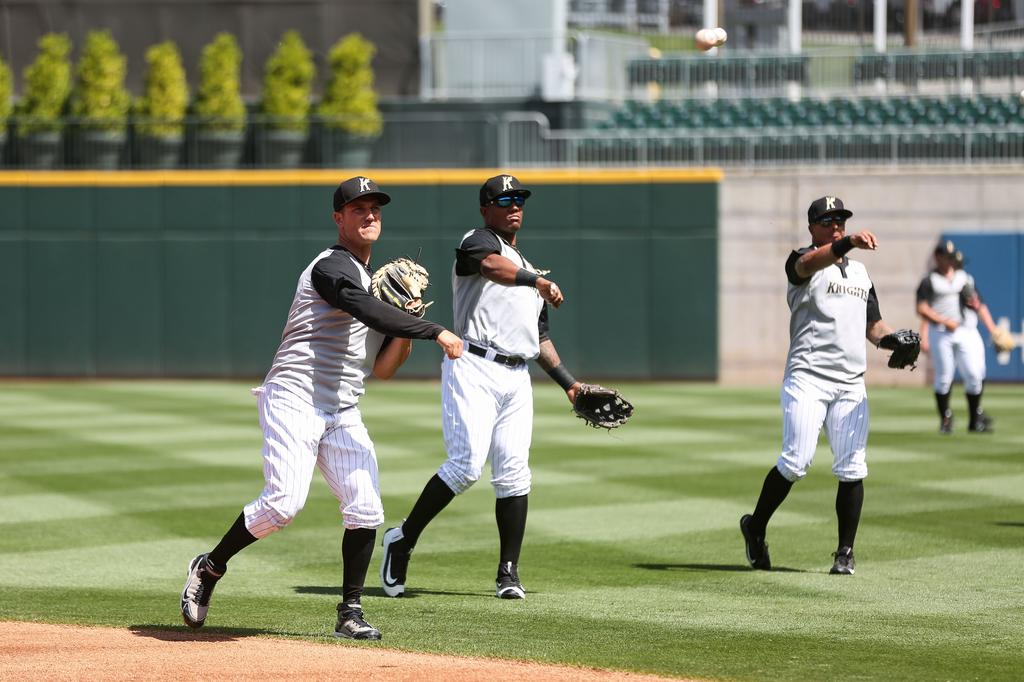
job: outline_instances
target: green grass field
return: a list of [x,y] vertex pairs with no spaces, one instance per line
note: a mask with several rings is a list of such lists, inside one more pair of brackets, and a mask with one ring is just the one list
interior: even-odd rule
[[[929,389],[872,389],[872,425],[865,507],[857,546],[858,572],[852,577],[827,575],[835,542],[834,485],[827,442],[820,442],[816,467],[793,491],[768,530],[775,571],[754,573],[745,564],[737,519],[752,508],[764,475],[776,457],[781,432],[777,390],[668,383],[619,385],[638,407],[634,422],[611,434],[586,428],[550,381],[537,387],[531,508],[520,574],[530,594],[524,603],[493,598],[497,546],[492,493],[486,480],[455,501],[425,532],[411,564],[408,598],[385,599],[377,584],[378,545],[364,601],[368,619],[384,632],[383,646],[408,650],[517,658],[702,678],[741,680],[1019,680],[1024,669],[1024,615],[1021,571],[1024,553],[1024,386],[991,386],[985,407],[998,421],[993,435],[966,434],[961,386],[954,389],[959,431],[951,437],[940,437]],[[262,485],[259,431],[249,385],[236,382],[0,382],[0,619],[182,629],[177,601],[189,559],[212,546]],[[307,507],[291,527],[243,551],[217,589],[206,630],[330,640],[340,589],[340,526],[336,504],[317,473]],[[362,402],[364,418],[377,444],[388,523],[398,522],[442,459],[438,385],[430,382],[375,382]]]

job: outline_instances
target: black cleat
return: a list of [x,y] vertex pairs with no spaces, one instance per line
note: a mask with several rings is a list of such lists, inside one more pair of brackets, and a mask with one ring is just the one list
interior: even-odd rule
[[181,595],[181,611],[185,624],[192,628],[200,628],[205,622],[211,597],[216,583],[224,575],[213,570],[208,559],[208,554],[197,555],[190,563],[186,582]]
[[855,571],[855,561],[853,551],[851,547],[840,547],[838,551],[833,554],[834,562],[829,574],[853,575]]
[[948,411],[941,417],[939,432],[941,434],[948,435],[953,432],[953,417],[952,412]]
[[768,548],[763,535],[759,536],[754,534],[750,527],[752,517],[749,513],[741,517],[740,522],[740,529],[745,541],[745,547],[747,560],[753,568],[761,570],[771,570],[771,563]]
[[509,561],[499,564],[496,580],[496,597],[504,599],[525,599],[526,594],[518,575],[517,565]]
[[336,637],[360,640],[382,640],[380,631],[365,621],[361,605],[339,603],[337,607],[338,611],[338,618],[335,630]]
[[970,432],[983,433],[992,433],[993,431],[992,425],[993,421],[990,417],[983,412],[979,411],[969,425],[968,430]]

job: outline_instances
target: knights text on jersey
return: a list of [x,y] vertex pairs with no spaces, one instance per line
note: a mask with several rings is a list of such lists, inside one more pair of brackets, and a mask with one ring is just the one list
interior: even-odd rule
[[789,280],[787,299],[791,311],[790,346],[786,368],[787,375],[795,370],[807,372],[836,383],[851,384],[862,382],[866,366],[866,335],[867,325],[881,319],[876,293],[863,263],[844,258],[842,262],[813,273],[810,278],[801,278],[795,271],[795,262],[808,248],[791,253],[785,269]]
[[509,259],[521,267],[532,272],[537,271],[517,249],[489,229],[481,228],[466,233],[456,253],[456,261],[453,270],[454,332],[469,341],[491,348],[500,353],[530,359],[539,356],[540,331],[538,321],[544,308],[544,301],[534,287],[501,285],[491,281],[480,275],[480,262],[490,253],[497,253]]
[[956,270],[950,279],[934,270],[922,279],[917,291],[916,298],[918,302],[924,301],[936,311],[943,318],[954,320],[960,323],[965,322],[968,301],[973,297],[976,292],[973,277],[969,274],[962,270]]

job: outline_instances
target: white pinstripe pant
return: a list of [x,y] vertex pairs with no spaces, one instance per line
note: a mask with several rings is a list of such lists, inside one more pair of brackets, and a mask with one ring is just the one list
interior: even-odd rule
[[252,391],[257,395],[260,424],[264,434],[263,456],[265,485],[260,496],[244,507],[245,526],[254,537],[261,538],[287,526],[303,507],[307,498],[314,468],[319,467],[332,492],[339,501],[345,528],[375,528],[383,524],[384,516],[379,487],[377,463],[373,444],[363,423],[357,405],[336,413],[329,413],[316,408],[280,386],[268,384]]
[[797,371],[786,375],[781,392],[781,402],[783,413],[783,434],[782,451],[777,462],[778,471],[789,481],[796,481],[804,477],[812,462],[821,428],[824,423],[833,455],[832,473],[842,482],[860,481],[867,476],[866,449],[869,425],[868,403],[864,385],[855,386],[836,384]]
[[956,369],[960,370],[965,392],[969,394],[981,393],[986,372],[985,351],[984,342],[975,326],[960,325],[953,333],[938,325],[931,324],[929,329],[931,349],[931,356],[934,366],[934,389],[936,393],[944,394],[950,392]]
[[458,495],[478,481],[488,456],[491,460],[491,482],[497,498],[527,495],[531,490],[532,476],[528,464],[529,451],[532,439],[533,399],[529,371],[525,364],[514,369],[466,352],[456,362],[444,357],[442,364],[442,420],[444,440],[448,457],[438,471],[438,476]]

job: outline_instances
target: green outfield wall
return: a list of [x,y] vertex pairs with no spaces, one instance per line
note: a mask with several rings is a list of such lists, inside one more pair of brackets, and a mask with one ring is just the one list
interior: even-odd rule
[[[179,171],[171,172],[0,172],[0,376],[260,376],[266,371],[277,344],[299,273],[319,251],[335,242],[336,230],[330,216],[333,187],[347,174],[342,171]],[[512,170],[533,192],[519,239],[522,250],[536,266],[549,269],[566,294],[566,304],[551,313],[552,336],[566,364],[580,377],[715,379],[718,373],[718,170],[536,171]],[[451,267],[455,248],[463,233],[480,225],[476,191],[483,180],[498,170],[377,171],[370,175],[394,197],[384,211],[383,232],[371,265],[397,255],[420,255],[432,274],[430,318],[451,325]],[[418,341],[402,376],[437,376],[440,352],[436,345]]]

